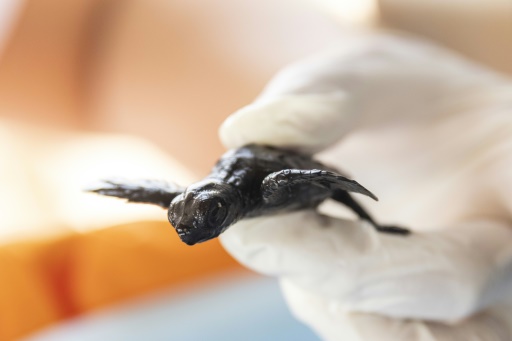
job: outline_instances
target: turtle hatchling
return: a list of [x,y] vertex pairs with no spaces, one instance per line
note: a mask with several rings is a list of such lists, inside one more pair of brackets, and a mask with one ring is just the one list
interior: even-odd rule
[[150,180],[127,181],[121,180],[102,180],[98,186],[87,190],[103,195],[127,199],[129,202],[153,204],[168,210],[168,218],[183,242],[189,245],[207,241],[218,236],[233,224],[242,219],[290,211],[315,208],[326,199],[331,198],[349,207],[362,219],[372,224],[378,231],[404,235],[410,232],[405,228],[378,225],[372,218],[352,197],[349,192],[359,193],[377,200],[376,196],[357,182],[345,177],[338,171],[315,160],[310,156],[286,149],[252,144],[226,152],[216,164],[209,175],[202,180],[187,187],[182,187],[162,181]]

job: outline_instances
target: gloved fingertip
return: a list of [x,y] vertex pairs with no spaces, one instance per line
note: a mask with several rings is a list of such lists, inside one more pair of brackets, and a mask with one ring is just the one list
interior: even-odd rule
[[340,139],[350,125],[346,122],[350,119],[346,95],[342,92],[333,92],[324,94],[298,94],[277,96],[270,98],[263,98],[239,110],[229,117],[221,126],[219,130],[220,139],[227,148],[236,148],[250,143],[263,144],[295,148],[302,151],[312,153],[324,149]]

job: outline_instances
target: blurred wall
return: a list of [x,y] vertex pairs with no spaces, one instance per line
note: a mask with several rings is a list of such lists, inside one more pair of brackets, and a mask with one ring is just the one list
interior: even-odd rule
[[90,84],[92,109],[88,117],[91,128],[123,131],[138,134],[153,140],[201,175],[209,170],[223,150],[217,136],[217,128],[228,115],[253,100],[271,76],[281,67],[293,60],[313,52],[338,39],[341,29],[338,24],[311,10],[288,1],[225,0],[221,1],[187,0],[164,1],[158,0],[121,2],[99,41],[93,80]]
[[36,125],[46,125],[54,127],[78,127],[84,112],[82,93],[83,67],[87,54],[86,43],[91,25],[90,17],[103,0],[76,0],[72,1],[50,0],[28,0],[21,2],[19,13],[10,33],[6,40],[0,62],[0,116],[10,118]]
[[399,0],[379,0],[380,12],[380,21],[382,25],[392,28],[407,31],[430,39],[448,46],[477,61],[488,65],[498,70],[512,75],[512,0],[437,0],[421,1]]

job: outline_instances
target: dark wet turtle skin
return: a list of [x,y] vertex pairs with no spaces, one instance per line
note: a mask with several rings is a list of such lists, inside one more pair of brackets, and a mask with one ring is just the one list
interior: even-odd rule
[[92,192],[126,199],[130,202],[154,204],[168,209],[168,218],[182,241],[190,246],[217,237],[230,226],[241,219],[266,215],[282,212],[315,208],[326,199],[331,198],[348,206],[362,219],[371,223],[378,231],[404,235],[410,232],[400,227],[380,226],[371,217],[352,197],[348,192],[356,192],[378,200],[373,194],[358,183],[343,176],[337,171],[315,160],[310,156],[302,154],[286,149],[260,145],[249,145],[236,149],[230,150],[221,157],[208,176],[186,188],[160,181],[150,180],[131,181],[115,180],[105,180],[97,187],[88,190]]

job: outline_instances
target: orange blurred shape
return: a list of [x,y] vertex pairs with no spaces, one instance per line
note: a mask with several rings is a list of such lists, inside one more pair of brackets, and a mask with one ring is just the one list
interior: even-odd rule
[[223,270],[242,270],[225,252],[216,240],[191,247],[185,245],[179,240],[168,223],[147,221],[120,225],[110,228],[83,233],[71,232],[43,239],[18,242],[0,247],[0,328],[0,341],[14,340],[47,325],[66,318],[112,304],[142,294],[164,288],[174,288],[209,277]]
[[170,179],[186,185],[193,181],[185,168],[153,145],[136,138],[120,135],[88,134],[31,127],[0,120],[0,265],[0,341],[14,340],[60,320],[160,289],[182,287],[228,269],[240,269],[215,241],[190,247],[182,243],[167,220],[165,211],[158,207],[149,205],[131,205],[122,201],[82,192],[84,187],[97,180],[117,175],[131,178]]

